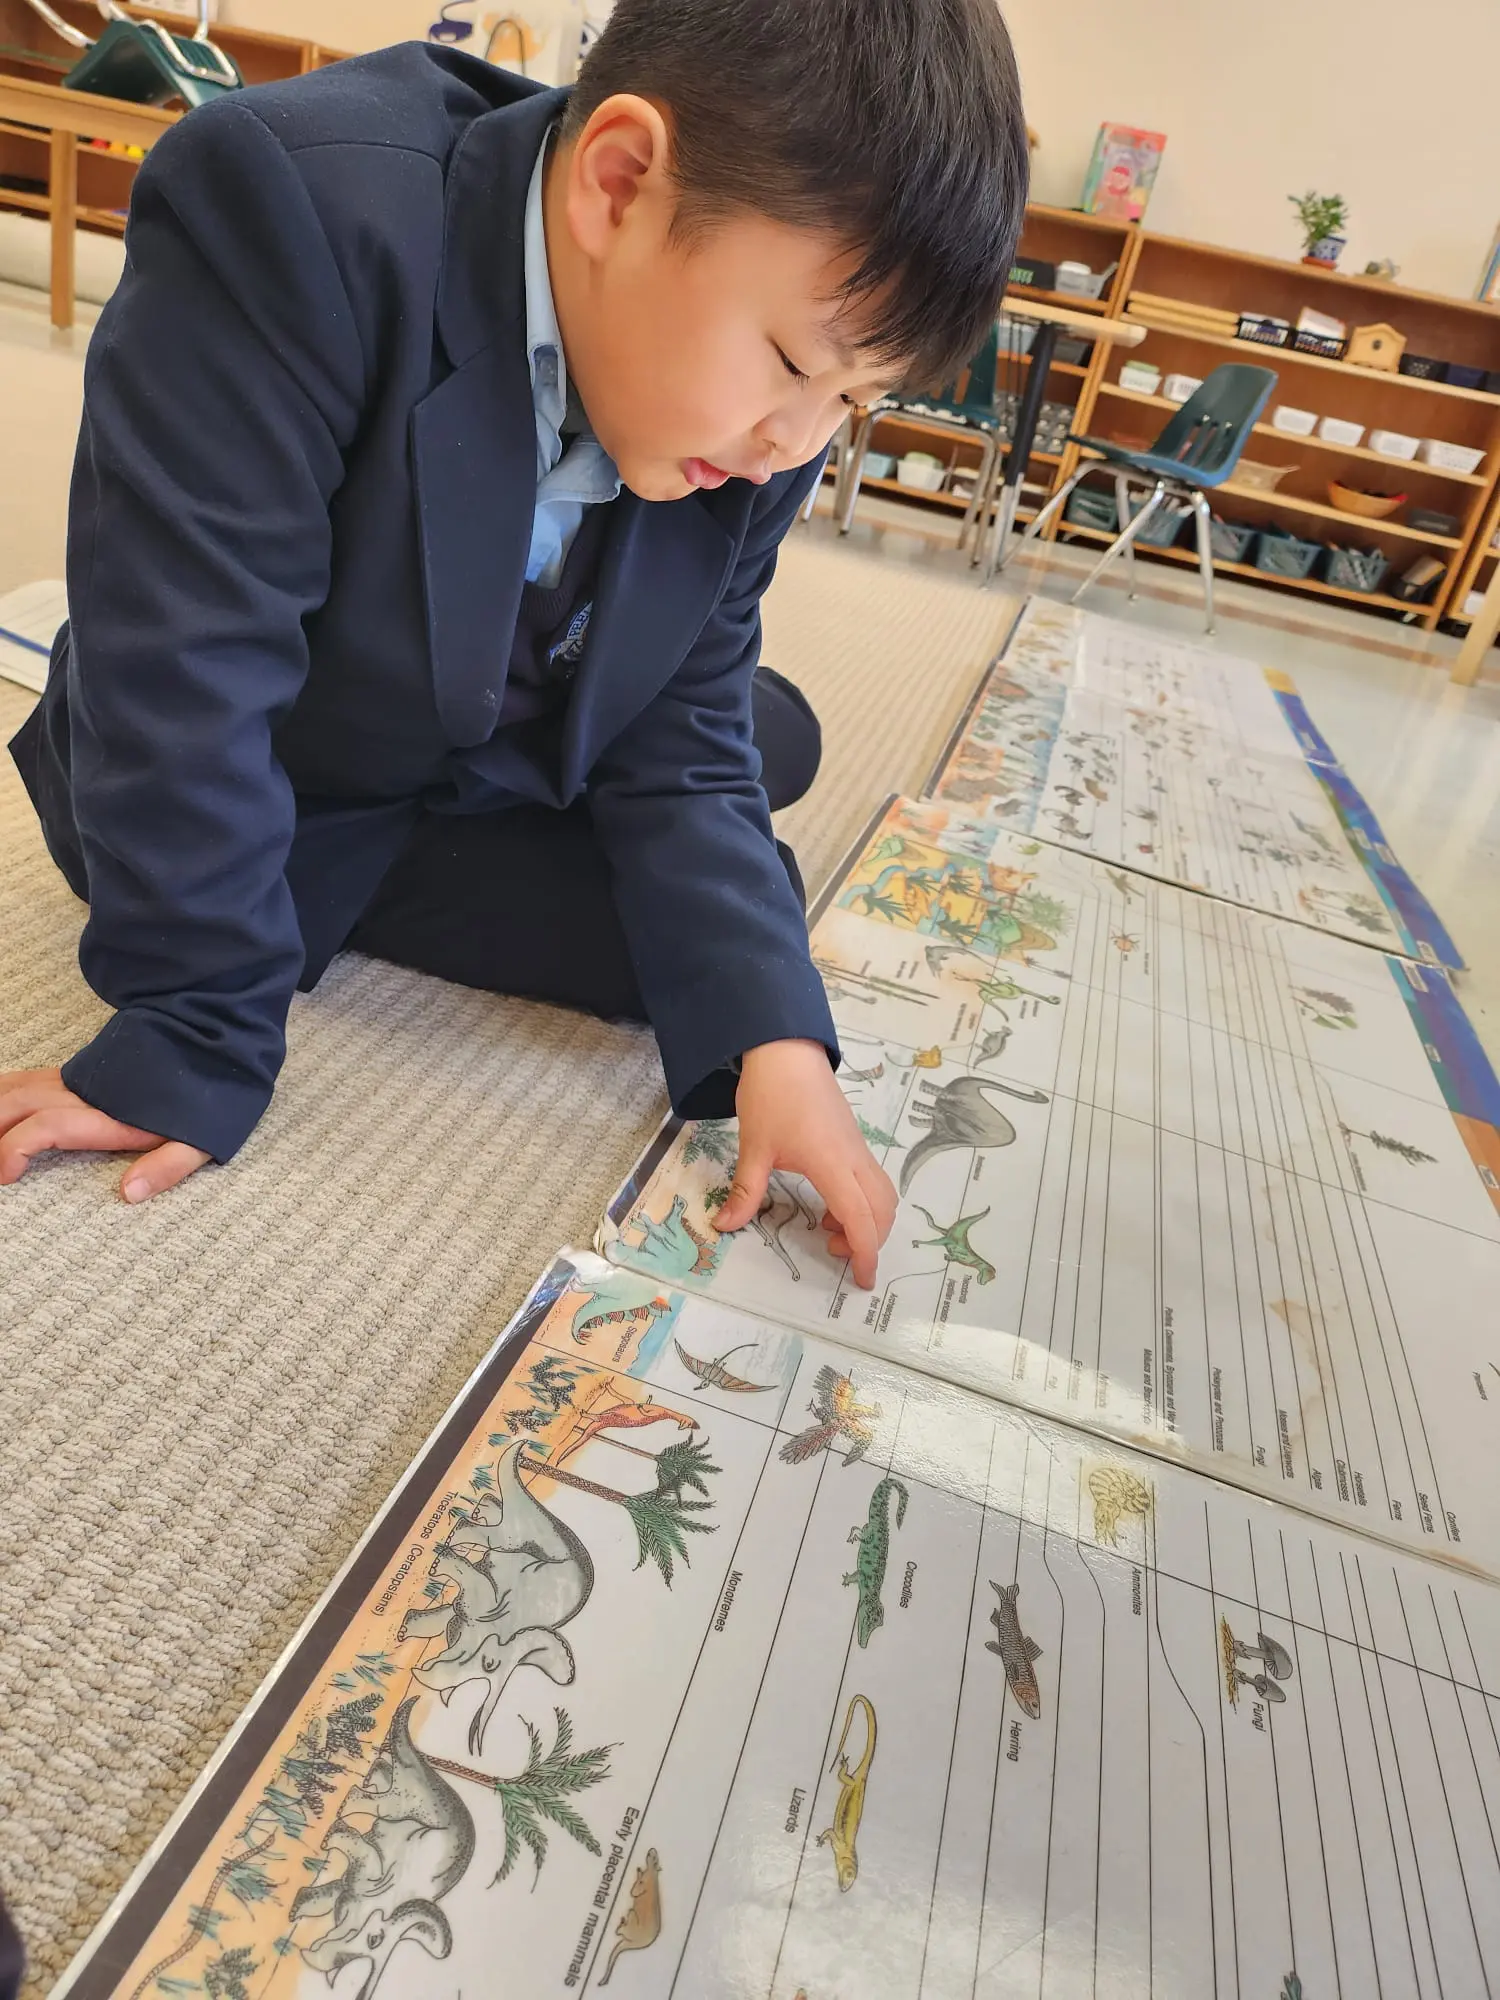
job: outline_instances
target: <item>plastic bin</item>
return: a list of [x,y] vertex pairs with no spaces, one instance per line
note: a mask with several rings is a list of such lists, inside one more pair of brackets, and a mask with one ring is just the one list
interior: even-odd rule
[[1417,456],[1422,462],[1435,468],[1469,474],[1478,470],[1485,458],[1484,449],[1462,446],[1438,439],[1423,438],[1419,443]]
[[1461,522],[1457,516],[1432,508],[1414,508],[1408,513],[1405,524],[1412,529],[1454,539],[1460,538]]
[[1119,386],[1133,392],[1154,395],[1159,391],[1162,379],[1162,370],[1145,361],[1129,360],[1120,369]]
[[1203,379],[1182,373],[1172,373],[1167,375],[1162,385],[1161,393],[1169,401],[1179,405],[1186,403],[1201,385]]
[[1176,543],[1185,525],[1191,518],[1193,510],[1191,505],[1166,501],[1136,537],[1140,546],[1170,547]]
[[1486,371],[1481,367],[1452,362],[1446,364],[1445,377],[1448,384],[1465,389],[1478,389],[1483,387]]
[[1274,429],[1293,435],[1308,436],[1313,434],[1318,421],[1316,413],[1291,406],[1279,405],[1272,412],[1271,423]]
[[1037,330],[1037,321],[1014,319],[1001,315],[997,321],[999,352],[1002,364],[1007,355],[1025,355],[1030,352]]
[[1291,343],[1293,350],[1333,360],[1341,360],[1347,351],[1348,340],[1298,328],[1293,334]]
[[1214,515],[1210,527],[1210,538],[1212,553],[1219,560],[1240,563],[1247,561],[1251,545],[1258,531],[1248,524],[1224,520]]
[[1433,380],[1442,379],[1447,365],[1442,359],[1406,352],[1401,358],[1398,365],[1400,373],[1422,379]]
[[1377,591],[1389,567],[1389,559],[1380,550],[1328,547],[1323,568],[1324,580],[1336,587],[1366,593]]
[[1384,456],[1403,461],[1410,461],[1416,458],[1419,439],[1415,436],[1382,429],[1374,429],[1369,432],[1368,443],[1370,449]]
[[1331,416],[1325,416],[1319,423],[1318,436],[1325,441],[1349,448],[1359,447],[1364,434],[1364,426]]
[[1251,561],[1254,567],[1269,574],[1296,579],[1308,578],[1323,549],[1323,544],[1304,540],[1279,530],[1267,529],[1260,532]]
[[1237,339],[1276,348],[1285,348],[1291,343],[1292,329],[1288,322],[1264,316],[1249,314],[1240,314],[1238,318]]
[[1076,525],[1114,533],[1118,527],[1118,513],[1114,494],[1104,489],[1081,486],[1074,490],[1065,510],[1065,519]]

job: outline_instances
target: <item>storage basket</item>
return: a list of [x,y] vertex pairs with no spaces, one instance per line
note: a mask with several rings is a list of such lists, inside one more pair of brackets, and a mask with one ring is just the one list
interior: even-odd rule
[[1289,465],[1274,465],[1241,457],[1232,474],[1232,483],[1243,488],[1268,492],[1275,491],[1281,479],[1299,468]]
[[1358,447],[1364,435],[1364,427],[1347,420],[1325,415],[1318,427],[1318,436],[1325,441],[1348,448]]
[[1443,377],[1446,365],[1441,359],[1407,352],[1402,356],[1398,365],[1401,374],[1429,380],[1437,380]]
[[1279,530],[1265,529],[1259,534],[1252,560],[1253,566],[1269,574],[1296,579],[1307,578],[1322,551],[1322,543],[1305,541]]
[[1412,461],[1416,456],[1419,439],[1415,436],[1382,429],[1372,429],[1367,442],[1370,449],[1384,456],[1403,461]]
[[1483,386],[1486,371],[1481,367],[1453,362],[1446,364],[1445,379],[1450,385],[1466,389],[1477,389]]
[[1121,367],[1119,385],[1126,390],[1136,393],[1154,395],[1159,392],[1163,371],[1149,363],[1130,359]]
[[1463,446],[1432,438],[1425,438],[1419,441],[1418,456],[1422,462],[1435,468],[1469,474],[1477,471],[1483,462],[1485,454],[1483,449]]
[[1066,519],[1075,525],[1112,532],[1118,531],[1118,516],[1115,495],[1103,488],[1081,486],[1075,490],[1066,507]]
[[1460,537],[1462,524],[1457,516],[1431,508],[1414,508],[1409,512],[1405,525],[1418,531],[1455,539]]
[[1191,504],[1166,501],[1136,537],[1141,546],[1169,547],[1175,544],[1185,524],[1191,517],[1193,510]]
[[1296,330],[1293,335],[1291,345],[1296,351],[1332,360],[1342,359],[1348,347],[1348,340],[1305,330]]
[[1202,384],[1203,379],[1183,373],[1169,373],[1162,384],[1161,393],[1165,399],[1179,406],[1187,402]]
[[1212,553],[1219,560],[1240,563],[1245,562],[1258,530],[1248,524],[1224,520],[1214,515],[1210,525],[1210,538]]
[[1292,435],[1310,436],[1317,426],[1317,413],[1290,406],[1279,405],[1272,411],[1271,422],[1273,429]]
[[1287,322],[1268,317],[1241,313],[1238,318],[1237,339],[1276,348],[1285,348],[1290,344],[1292,329]]
[[1325,581],[1334,586],[1363,593],[1377,592],[1389,566],[1389,559],[1379,549],[1361,549],[1328,547],[1323,573]]
[[1075,335],[1057,339],[1054,349],[1054,359],[1060,363],[1074,366],[1085,365],[1092,354],[1092,342]]

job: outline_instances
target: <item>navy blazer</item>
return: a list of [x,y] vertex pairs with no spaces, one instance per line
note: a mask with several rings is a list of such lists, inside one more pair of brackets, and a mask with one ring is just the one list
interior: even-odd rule
[[789,1036],[835,1042],[798,902],[777,855],[750,730],[761,593],[821,460],[758,488],[741,481],[667,505],[623,495],[612,509],[586,649],[559,723],[496,731],[536,497],[535,430],[524,334],[523,214],[536,153],[565,99],[461,54],[411,44],[223,99],[188,116],[152,150],[135,183],[124,276],[91,341],[70,516],[67,575],[71,624],[59,635],[45,697],[14,746],[57,862],[90,907],[79,954],[86,980],[118,1012],[63,1073],[77,1094],[120,1119],[229,1158],[264,1111],[281,1064],[291,992],[314,982],[348,933],[413,824],[436,756],[466,748],[465,811],[588,799],[677,1108],[723,1114],[732,1109],[732,1062],[746,1047]]

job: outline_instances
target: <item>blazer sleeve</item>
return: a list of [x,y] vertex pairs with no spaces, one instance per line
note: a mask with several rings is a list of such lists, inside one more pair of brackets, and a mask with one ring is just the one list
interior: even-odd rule
[[151,151],[135,183],[124,276],[91,345],[71,503],[68,575],[71,633],[68,691],[73,805],[91,901],[79,955],[85,978],[116,1014],[62,1072],[76,1094],[115,1117],[228,1159],[264,1111],[284,1056],[285,1019],[304,956],[285,868],[295,822],[292,788],[272,753],[272,730],[294,702],[308,669],[303,619],[326,599],[330,568],[330,504],[358,418],[365,364],[338,268],[306,188],[287,153],[256,114],[228,99],[189,116]]
[[672,681],[608,748],[590,776],[589,799],[643,998],[657,1036],[672,1105],[683,1117],[731,1116],[739,1057],[761,1043],[792,1038],[820,1041],[838,1062],[836,1034],[822,982],[812,962],[805,914],[777,851],[752,733],[751,686],[760,651],[760,601],[773,576],[779,545],[822,467],[822,458],[764,488],[729,582],[712,617]]

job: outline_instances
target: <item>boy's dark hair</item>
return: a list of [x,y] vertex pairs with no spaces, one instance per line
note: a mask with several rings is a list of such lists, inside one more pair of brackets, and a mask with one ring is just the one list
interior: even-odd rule
[[830,230],[860,258],[844,292],[861,344],[926,383],[943,379],[979,347],[998,307],[1022,224],[1028,184],[1028,143],[1013,52],[996,0],[620,0],[582,67],[563,130],[574,137],[608,96],[628,92],[656,100],[670,112],[683,228],[735,208]]

